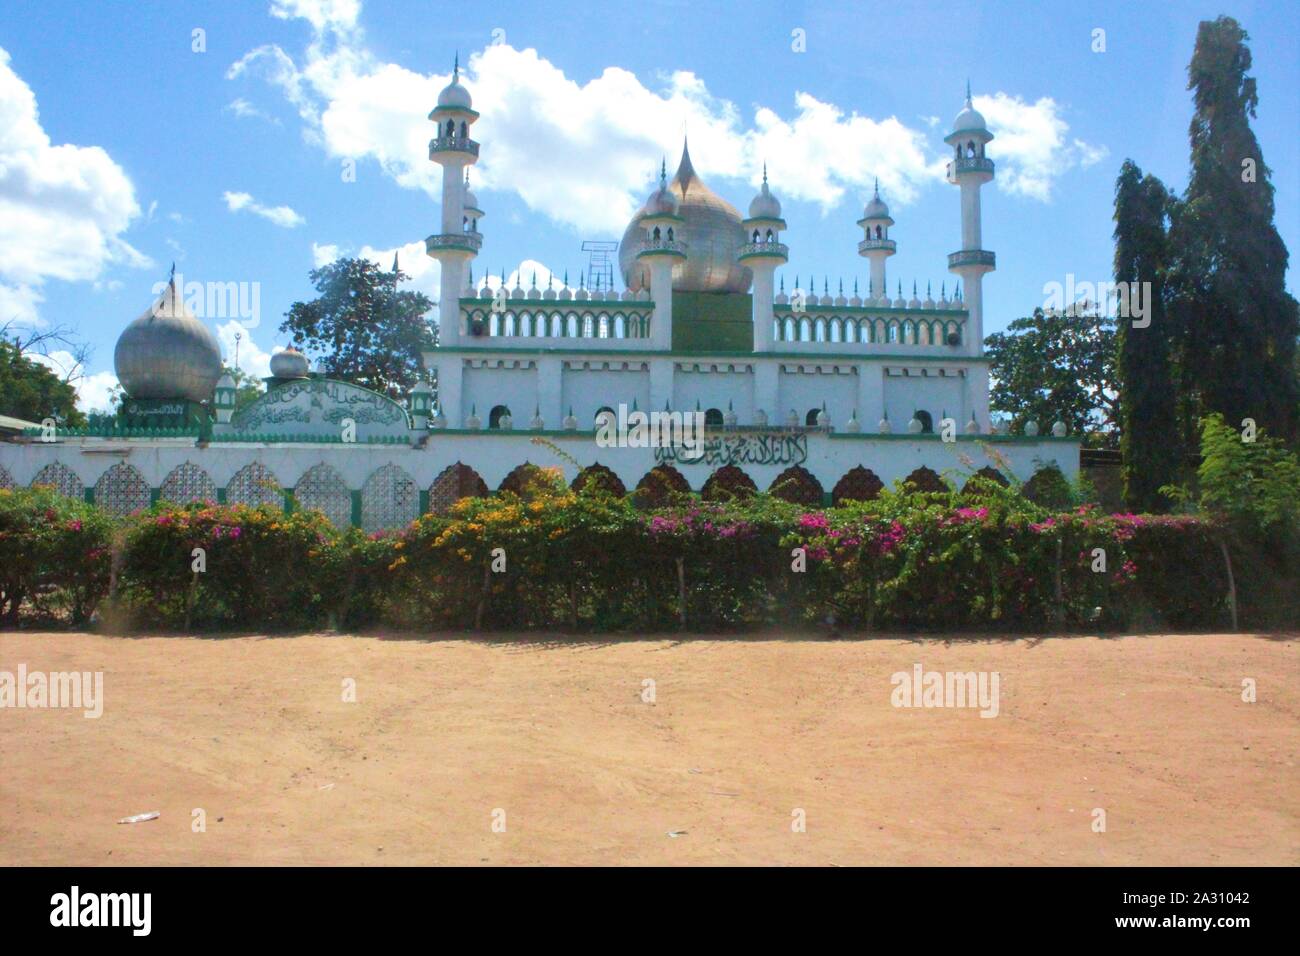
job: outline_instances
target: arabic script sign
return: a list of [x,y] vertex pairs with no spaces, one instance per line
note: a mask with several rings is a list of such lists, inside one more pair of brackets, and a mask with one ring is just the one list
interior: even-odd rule
[[337,434],[346,418],[355,423],[359,437],[405,435],[409,428],[406,412],[400,405],[385,396],[345,382],[314,378],[295,381],[275,387],[233,418],[232,425],[236,431],[264,434]]
[[716,467],[727,465],[798,465],[807,460],[807,435],[803,433],[768,433],[764,434],[746,434],[705,437],[701,453],[699,448],[680,445],[655,448],[655,462],[688,465],[701,464]]

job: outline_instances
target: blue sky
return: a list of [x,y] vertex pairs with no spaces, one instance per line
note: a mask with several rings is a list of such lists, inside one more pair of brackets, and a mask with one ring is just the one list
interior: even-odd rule
[[[260,283],[260,324],[243,330],[241,365],[259,375],[282,338],[276,330],[288,305],[311,294],[307,271],[336,254],[368,254],[387,265],[398,248],[414,286],[434,295],[438,269],[419,252],[423,237],[437,230],[439,177],[423,150],[432,130],[425,119],[459,49],[466,84],[483,116],[473,131],[483,150],[471,181],[484,210],[484,246],[474,271],[581,271],[585,238],[618,239],[665,152],[672,168],[688,129],[695,166],[713,189],[744,211],[767,161],[773,191],[783,201],[791,259],[784,276],[866,282],[855,222],[877,176],[896,222],[889,285],[950,281],[944,256],[960,246],[957,190],[942,181],[943,136],[960,106],[967,77],[997,139],[989,147],[999,178],[984,190],[984,246],[998,252],[998,271],[985,280],[987,333],[1042,304],[1044,283],[1110,278],[1113,180],[1126,156],[1180,191],[1186,184],[1190,98],[1184,77],[1199,20],[1230,13],[1249,31],[1262,106],[1253,124],[1276,187],[1277,224],[1289,248],[1300,251],[1300,56],[1293,3],[903,2],[884,4],[746,2],[439,3],[386,0],[274,0],[221,3],[0,1],[0,319],[69,323],[95,348],[82,388],[83,406],[101,406],[112,382],[112,347],[123,326],[146,308],[173,260],[187,281]],[[208,321],[226,345],[238,326],[231,318]],[[1096,29],[1105,30],[1105,52],[1093,52]],[[202,29],[204,52],[194,52],[194,29]]]

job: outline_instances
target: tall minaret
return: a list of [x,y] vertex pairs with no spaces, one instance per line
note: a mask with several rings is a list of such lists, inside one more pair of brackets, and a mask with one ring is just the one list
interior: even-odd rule
[[478,209],[472,221],[466,215],[466,168],[478,160],[479,144],[469,138],[469,128],[480,115],[471,108],[471,94],[459,83],[458,55],[450,84],[441,91],[429,118],[435,125],[435,135],[429,142],[429,158],[443,167],[441,214],[441,231],[426,238],[426,253],[439,261],[441,268],[439,308],[439,341],[442,346],[458,346],[465,331],[461,328],[459,300],[465,288],[469,262],[476,256],[482,241],[477,229]]
[[686,244],[676,237],[676,230],[680,229],[685,219],[678,215],[679,199],[668,187],[665,161],[661,168],[660,185],[647,201],[644,213],[638,221],[647,234],[636,260],[650,265],[650,290],[654,308],[651,325],[651,338],[653,349],[668,350],[672,348],[672,268],[677,261],[686,259]]
[[764,163],[763,178],[760,192],[749,205],[749,217],[742,222],[747,241],[740,248],[739,261],[752,269],[753,279],[752,312],[753,318],[753,351],[758,352],[771,351],[774,337],[774,275],[777,268],[788,261],[788,247],[780,241],[780,232],[787,227],[781,216],[781,204],[769,191],[766,167]]
[[981,355],[983,341],[982,276],[996,268],[995,254],[981,248],[981,218],[980,187],[994,178],[994,163],[985,157],[985,145],[994,138],[988,130],[983,116],[973,108],[968,81],[965,105],[954,121],[953,129],[944,141],[954,148],[954,155],[947,167],[947,180],[961,188],[962,245],[961,250],[949,255],[949,270],[963,277],[965,289],[964,303],[968,312],[965,334],[966,353],[973,356]]
[[886,295],[886,259],[896,253],[896,242],[889,238],[888,231],[894,222],[885,203],[880,199],[877,179],[873,197],[865,206],[863,218],[857,222],[864,230],[864,238],[859,244],[859,254],[870,260],[870,296],[878,297]]

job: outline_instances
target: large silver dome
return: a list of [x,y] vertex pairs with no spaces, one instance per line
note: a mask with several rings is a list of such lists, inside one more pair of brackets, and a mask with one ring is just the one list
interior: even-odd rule
[[116,374],[126,394],[133,399],[188,399],[196,402],[210,401],[222,370],[221,351],[216,338],[206,326],[186,310],[182,297],[177,294],[173,280],[155,303],[123,331],[116,344],[114,362]]
[[[686,243],[686,258],[673,265],[672,288],[676,291],[716,292],[747,292],[752,284],[752,271],[736,261],[745,238],[739,212],[705,185],[694,171],[685,143],[681,159],[674,178],[668,188],[679,200],[677,214],[685,220],[676,228],[676,238]],[[649,271],[635,260],[645,238],[645,231],[638,222],[648,209],[644,205],[634,216],[620,243],[619,263],[626,287],[634,291],[642,289],[642,273]]]

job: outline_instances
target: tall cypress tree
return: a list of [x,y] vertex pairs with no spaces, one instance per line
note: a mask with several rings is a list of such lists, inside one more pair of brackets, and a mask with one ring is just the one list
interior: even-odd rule
[[1297,384],[1294,363],[1300,313],[1284,285],[1288,253],[1274,225],[1274,190],[1257,141],[1249,125],[1258,104],[1256,81],[1246,74],[1252,63],[1247,34],[1233,18],[1201,22],[1188,75],[1196,109],[1190,126],[1191,174],[1184,200],[1174,208],[1170,235],[1175,328],[1180,334],[1179,377],[1182,388],[1192,399],[1191,414],[1200,415],[1219,410],[1234,427],[1248,416],[1275,435],[1295,441],[1297,425]]
[[1125,503],[1133,511],[1163,511],[1170,504],[1159,491],[1160,487],[1178,481],[1184,442],[1179,429],[1170,360],[1171,332],[1164,307],[1166,262],[1168,251],[1167,221],[1171,198],[1163,184],[1154,176],[1145,175],[1133,161],[1126,159],[1116,183],[1114,279],[1141,290],[1141,301],[1146,305],[1145,326],[1134,328],[1135,317],[1120,315],[1117,322],[1120,431]]

